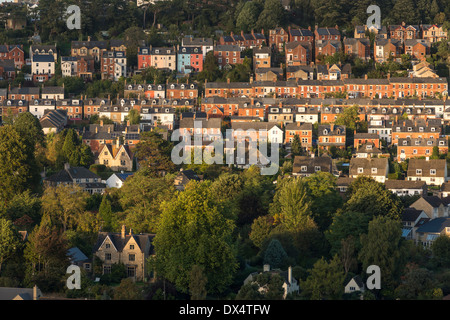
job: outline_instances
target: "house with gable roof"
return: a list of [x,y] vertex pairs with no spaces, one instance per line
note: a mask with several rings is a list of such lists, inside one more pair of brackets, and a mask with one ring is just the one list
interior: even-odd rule
[[122,225],[121,233],[103,232],[99,232],[96,244],[94,246],[93,251],[93,255],[99,258],[102,262],[102,266],[103,274],[107,274],[111,273],[112,267],[115,264],[123,263],[125,265],[127,276],[132,278],[137,281],[143,281],[147,278],[149,271],[147,265],[147,258],[151,255],[153,255],[153,250],[152,241],[155,235],[147,233],[143,234],[133,234],[132,228],[127,235],[125,225]]
[[105,165],[110,168],[114,171],[132,171],[133,167],[133,155],[128,145],[120,144],[120,140],[116,139],[116,144],[104,144],[100,147],[98,156],[96,160],[96,163]]

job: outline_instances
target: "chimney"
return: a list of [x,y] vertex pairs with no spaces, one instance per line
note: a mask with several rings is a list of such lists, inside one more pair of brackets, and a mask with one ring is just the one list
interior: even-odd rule
[[34,285],[33,290],[33,300],[38,300],[37,287],[38,286]]
[[126,230],[125,225],[122,225],[121,234],[121,238],[124,239],[125,239]]
[[293,267],[289,266],[288,271],[288,283],[291,284],[292,284],[292,268]]
[[118,138],[116,138],[116,148],[118,149],[120,146],[120,139]]
[[132,228],[130,228],[129,235],[132,236],[133,234]]
[[64,163],[64,170],[69,170],[70,168],[70,164],[68,163]]
[[227,78],[227,84],[230,84],[230,78]]
[[91,37],[89,36],[88,35],[88,40],[86,41],[90,42],[91,41]]
[[103,127],[103,120],[100,120],[100,126]]
[[270,270],[270,265],[269,264],[265,264],[263,267],[263,272],[269,272]]
[[130,121],[128,119],[127,121],[127,127],[131,126],[130,125]]
[[330,132],[333,132],[334,130],[334,123],[330,123]]

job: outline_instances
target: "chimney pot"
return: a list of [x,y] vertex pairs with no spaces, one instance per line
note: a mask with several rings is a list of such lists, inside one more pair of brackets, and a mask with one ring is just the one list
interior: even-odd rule
[[121,238],[124,239],[125,239],[125,234],[126,230],[125,225],[122,225],[121,234]]

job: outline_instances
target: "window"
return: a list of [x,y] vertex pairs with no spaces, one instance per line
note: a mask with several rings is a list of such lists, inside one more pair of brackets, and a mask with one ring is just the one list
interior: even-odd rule
[[430,175],[436,175],[436,169],[430,169]]
[[111,253],[105,253],[105,261],[110,261],[111,259]]
[[358,168],[357,170],[358,174],[359,174],[363,173],[364,169],[362,168]]
[[372,174],[376,174],[377,172],[377,168],[371,168],[371,172]]
[[307,166],[301,166],[301,172],[306,172],[307,170]]
[[134,245],[130,245],[130,250],[134,250]]
[[321,171],[321,167],[319,166],[315,166],[315,172]]
[[135,261],[135,254],[129,254],[129,261]]
[[108,249],[110,248],[110,244],[108,242],[106,245],[105,243],[105,248]]
[[422,169],[416,169],[416,173],[417,175],[421,175],[422,173]]

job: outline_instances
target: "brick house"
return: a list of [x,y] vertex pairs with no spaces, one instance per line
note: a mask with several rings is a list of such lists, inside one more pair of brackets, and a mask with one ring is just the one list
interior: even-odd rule
[[71,46],[71,56],[75,57],[80,56],[94,56],[95,61],[99,62],[101,58],[104,51],[107,51],[108,47],[106,41],[92,41],[89,36],[87,41],[72,41]]
[[405,50],[405,54],[409,54],[413,59],[421,60],[422,61],[426,60],[427,55],[429,55],[431,51],[431,44],[429,40],[419,39],[409,39],[404,41]]
[[289,38],[289,42],[297,41],[300,42],[308,42],[312,45],[313,45],[314,39],[314,33],[312,32],[310,27],[307,29],[291,29],[291,27],[288,27]]
[[323,40],[329,40],[340,41],[341,39],[341,34],[338,28],[338,26],[333,27],[335,28],[330,28],[326,27],[324,28],[318,27],[316,24],[314,32],[314,37],[316,41]]
[[376,63],[381,63],[386,62],[390,58],[395,58],[399,57],[403,52],[403,46],[401,41],[397,39],[375,39],[374,47],[375,45],[374,56]]
[[362,145],[367,143],[371,143],[372,144],[377,148],[381,148],[380,138],[378,134],[374,133],[356,133],[355,131],[354,136],[354,141],[353,145],[355,149],[357,149]]
[[242,57],[241,49],[239,46],[235,45],[216,45],[214,48],[214,55],[217,59],[218,64],[220,69],[222,69],[228,66],[238,64],[242,64],[244,60],[243,55]]
[[101,59],[101,69],[102,79],[108,79],[112,80],[117,81],[122,77],[127,77],[127,59],[125,51],[103,51]]
[[125,265],[127,277],[131,277],[136,281],[144,281],[147,279],[149,271],[147,265],[147,260],[149,256],[154,254],[153,251],[152,241],[155,235],[153,234],[133,234],[132,229],[127,235],[124,224],[120,233],[99,232],[96,244],[94,245],[93,252],[94,256],[98,257],[102,262],[102,273],[107,274],[111,273],[112,265],[121,263]]
[[169,99],[194,99],[198,97],[198,85],[194,83],[171,83],[166,85],[166,97]]
[[370,58],[370,41],[371,40],[367,39],[343,38],[345,39],[343,41],[344,45],[344,52],[349,55],[353,57],[357,57],[362,59],[365,60],[369,60]]
[[324,150],[329,150],[333,146],[339,149],[345,149],[346,145],[346,130],[345,126],[335,125],[331,123],[326,125],[319,125],[318,130],[318,145],[319,149]]
[[259,68],[270,68],[272,64],[271,62],[272,50],[268,47],[254,47],[252,51],[253,51],[253,66],[254,70],[255,70]]
[[303,42],[297,41],[286,43],[285,50],[286,66],[308,65],[311,63],[312,53],[312,46],[310,42],[302,41]]
[[319,58],[322,56],[331,56],[338,52],[342,51],[342,44],[340,40],[316,40],[315,43],[315,55],[316,61],[320,60]]
[[8,93],[8,99],[15,100],[24,100],[29,101],[40,98],[40,92],[39,87],[21,87],[19,84],[19,87],[17,87],[9,88]]
[[279,51],[283,51],[284,45],[286,43],[289,41],[289,34],[285,29],[281,27],[277,27],[277,28],[269,30],[268,41],[269,46]]
[[411,138],[412,139],[439,139],[441,133],[442,127],[440,123],[436,123],[432,121],[427,122],[422,119],[417,119],[413,120],[401,120],[393,123],[392,127],[391,140],[392,144],[398,145],[399,139]]
[[312,133],[313,127],[312,123],[304,123],[297,122],[293,123],[290,123],[285,126],[285,138],[284,143],[292,143],[295,135],[298,135],[301,143],[302,147],[307,150],[312,146]]
[[56,109],[59,110],[66,110],[68,119],[73,121],[78,120],[82,120],[83,118],[83,101],[79,99],[60,99],[56,101]]
[[446,138],[431,139],[427,138],[422,139],[416,138],[402,138],[398,139],[397,154],[397,161],[400,162],[404,161],[408,159],[422,157],[429,157],[433,154],[433,150],[436,145],[439,149],[439,153],[448,153],[448,142]]
[[22,45],[8,45],[4,44],[6,45],[0,45],[0,60],[4,61],[5,60],[12,60],[14,61],[14,65],[17,69],[21,69],[25,64],[25,57]]

